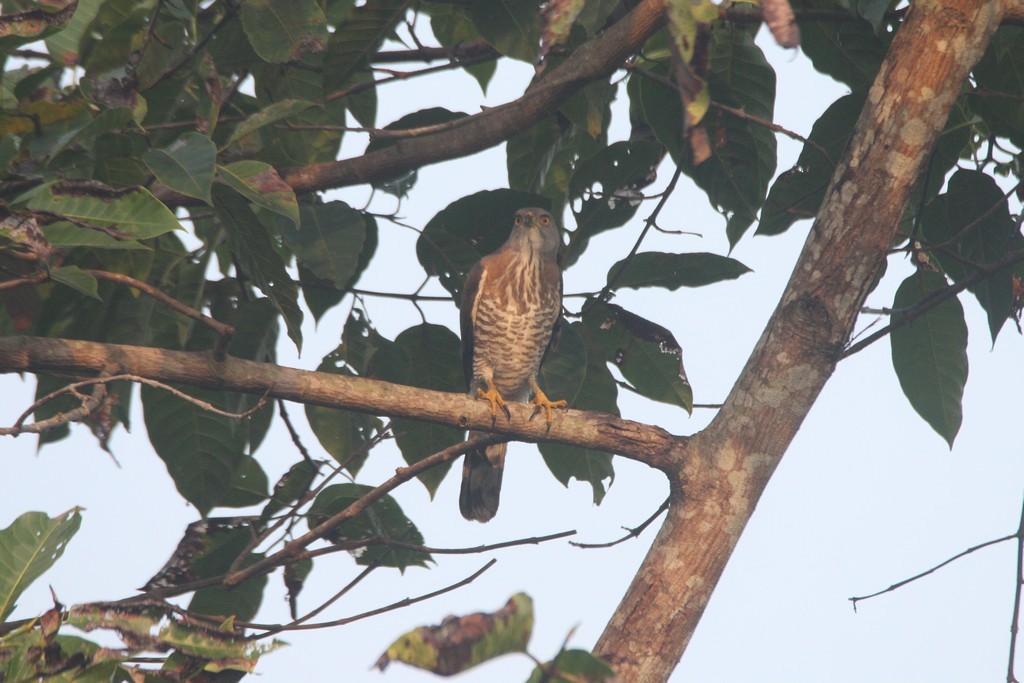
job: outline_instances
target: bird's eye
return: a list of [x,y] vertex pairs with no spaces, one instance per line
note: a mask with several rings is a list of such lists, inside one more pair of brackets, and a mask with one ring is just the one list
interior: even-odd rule
[[549,225],[551,221],[550,217],[546,215],[545,215],[541,217],[540,221],[542,225]]
[[523,223],[523,219],[521,215],[516,215],[514,221],[515,225],[520,225]]

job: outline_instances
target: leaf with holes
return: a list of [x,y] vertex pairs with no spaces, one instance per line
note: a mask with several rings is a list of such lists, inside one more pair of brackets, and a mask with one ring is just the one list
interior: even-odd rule
[[500,610],[492,613],[475,613],[457,617],[447,617],[440,625],[420,627],[403,635],[388,647],[374,665],[382,671],[393,661],[399,661],[444,676],[453,675],[508,653],[526,652],[534,621],[533,604],[531,598],[524,593],[518,593],[510,598]]
[[604,231],[624,225],[636,213],[641,197],[639,190],[650,182],[663,155],[662,147],[650,141],[616,142],[579,163],[571,178],[569,190],[577,229],[570,234],[569,244],[566,250],[564,268],[575,263],[586,248],[591,238]]
[[586,307],[583,319],[589,350],[603,352],[605,361],[615,366],[640,394],[654,400],[680,406],[688,412],[692,411],[692,391],[683,367],[681,348],[669,330],[613,304],[595,303]]
[[0,531],[0,622],[5,621],[15,607],[16,600],[26,588],[47,570],[61,557],[67,544],[78,530],[81,522],[80,509],[76,507],[52,519],[42,512],[30,512],[22,514],[8,527]]

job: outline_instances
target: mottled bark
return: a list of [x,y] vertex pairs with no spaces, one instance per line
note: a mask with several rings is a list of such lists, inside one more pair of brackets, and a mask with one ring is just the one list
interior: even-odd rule
[[99,373],[136,375],[162,382],[266,396],[302,403],[396,417],[405,417],[462,428],[509,435],[517,440],[561,442],[617,453],[663,470],[670,468],[669,452],[686,441],[656,427],[630,421],[609,414],[560,409],[549,427],[543,418],[531,419],[534,406],[523,403],[509,403],[511,419],[500,415],[493,422],[488,404],[463,393],[445,393],[363,378],[302,370],[228,357],[218,361],[212,353],[184,352],[142,347],[50,338],[12,337],[0,339],[0,373],[23,372],[96,377]]
[[673,476],[672,507],[645,561],[597,645],[596,652],[613,663],[624,681],[653,682],[666,680],[678,662],[722,572],[773,471],[835,367],[864,300],[894,238],[903,208],[971,67],[978,61],[1003,15],[1005,5],[998,0],[916,0],[895,39],[869,95],[844,159],[840,162],[785,293],[729,397],[711,425],[690,440]]

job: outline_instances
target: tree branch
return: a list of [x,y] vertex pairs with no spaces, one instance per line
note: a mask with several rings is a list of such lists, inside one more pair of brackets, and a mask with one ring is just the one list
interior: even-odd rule
[[[595,653],[609,661],[623,680],[665,681],[685,649],[732,552],[774,470],[835,367],[873,281],[896,234],[904,206],[971,68],[979,59],[1000,22],[1006,4],[1000,0],[917,0],[911,7],[879,71],[846,152],[837,167],[816,220],[782,298],[731,393],[709,427],[689,441],[679,472],[670,473],[671,501],[667,517],[637,575],[596,646]],[[907,78],[914,80],[915,88],[906,88]]]
[[1007,255],[989,265],[978,267],[975,273],[945,288],[932,293],[914,305],[901,311],[889,311],[891,322],[862,340],[848,347],[842,354],[841,358],[845,359],[891,333],[893,330],[908,324],[928,311],[970,287],[992,276],[1004,268],[1024,260],[1024,250]]
[[302,403],[395,417],[405,417],[454,427],[494,433],[524,441],[565,443],[615,453],[666,471],[673,468],[668,452],[686,441],[661,429],[608,414],[575,410],[561,411],[550,426],[539,420],[530,421],[532,405],[511,402],[511,420],[499,419],[493,422],[487,404],[467,395],[426,390],[369,379],[309,371],[227,357],[219,362],[210,352],[184,352],[133,346],[33,337],[0,337],[0,373],[22,372],[96,375],[104,371],[135,375],[166,383],[179,383],[204,388],[267,396]]
[[[375,152],[352,158],[284,170],[283,179],[297,192],[309,192],[385,180],[405,172],[439,162],[470,155],[498,144],[556,111],[558,107],[581,88],[594,80],[607,77],[620,67],[627,57],[635,53],[651,35],[663,25],[663,0],[642,0],[635,8],[599,36],[580,47],[559,66],[549,72],[520,98],[461,119],[459,125],[435,134],[409,139]],[[160,187],[154,189],[157,196],[170,206],[190,205],[197,201]]]

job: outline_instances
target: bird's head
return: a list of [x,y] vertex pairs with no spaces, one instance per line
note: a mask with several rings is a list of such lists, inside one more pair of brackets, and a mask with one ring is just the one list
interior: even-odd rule
[[515,215],[513,229],[508,242],[518,245],[517,246],[535,251],[542,256],[555,257],[561,245],[561,239],[559,230],[552,215],[546,210],[539,208],[525,208],[517,211]]

